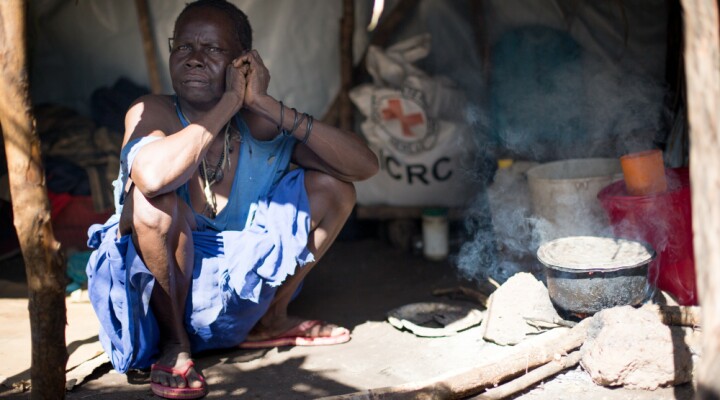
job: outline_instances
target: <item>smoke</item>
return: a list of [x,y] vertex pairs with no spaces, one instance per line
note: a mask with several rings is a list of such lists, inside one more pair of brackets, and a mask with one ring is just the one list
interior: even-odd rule
[[523,172],[535,163],[517,163],[510,167],[497,170],[492,184],[475,199],[465,223],[465,228],[471,239],[462,244],[455,262],[462,276],[468,279],[482,280],[489,277],[501,282],[518,272],[529,270],[522,263],[527,260],[532,250],[537,247],[543,222],[532,216],[527,184]]
[[610,157],[618,157],[625,154],[656,148],[656,142],[661,139],[663,127],[663,101],[667,90],[661,83],[641,75],[624,71],[617,68],[607,69],[597,60],[587,55],[585,78],[585,84],[588,95],[584,101],[585,126],[592,140],[592,154]]
[[[502,40],[496,47],[493,60],[493,78],[488,89],[490,101],[483,107],[472,105],[466,111],[466,118],[475,133],[478,157],[475,167],[487,166],[487,160],[508,157],[515,160],[512,168],[476,170],[478,179],[490,182],[489,186],[474,199],[465,227],[469,238],[461,247],[455,261],[459,271],[465,278],[480,280],[489,277],[501,282],[520,271],[537,272],[540,266],[535,259],[535,252],[542,243],[560,237],[574,235],[614,236],[614,232],[594,195],[587,199],[580,198],[576,193],[555,193],[549,200],[554,208],[562,212],[547,219],[533,212],[532,198],[525,172],[534,164],[517,160],[541,162],[582,158],[618,158],[624,154],[653,148],[662,128],[662,103],[665,87],[650,79],[616,68],[606,69],[607,64],[583,52],[572,42],[558,43],[557,33],[546,27],[532,30],[534,45],[545,44],[546,51],[539,57],[558,57],[538,61],[538,51],[525,51],[534,59],[522,60],[524,49],[528,46],[521,37],[510,36],[506,45],[515,50],[503,49]],[[528,72],[528,65],[536,68]]]
[[[618,157],[627,153],[653,148],[662,128],[662,105],[665,89],[660,83],[608,63],[594,55],[583,51],[566,33],[547,28],[534,27],[508,33],[495,46],[488,112],[491,125],[491,133],[501,151],[510,157],[539,161],[595,157]],[[541,47],[548,50],[537,51]]]
[[[613,234],[598,204],[591,207],[572,196],[557,195],[553,200],[565,210],[561,221],[550,221],[534,213],[526,175],[529,163],[595,157],[617,158],[626,153],[654,148],[658,137],[662,135],[662,105],[665,89],[661,84],[635,72],[642,68],[625,68],[622,60],[601,58],[584,49],[568,32],[548,27],[520,25],[497,26],[504,17],[485,21],[496,26],[485,27],[485,31],[506,32],[500,36],[491,36],[489,71],[484,71],[476,37],[477,20],[458,2],[424,0],[418,9],[419,23],[404,27],[405,37],[425,31],[432,34],[432,51],[418,65],[433,76],[446,75],[465,91],[470,102],[465,111],[466,121],[474,133],[475,157],[467,166],[474,179],[483,186],[468,207],[464,227],[467,239],[452,260],[464,278],[481,280],[490,277],[501,282],[519,271],[534,271],[540,268],[534,254],[541,243],[567,233],[563,228],[606,236]],[[510,169],[496,169],[499,158],[510,158],[516,161]],[[523,3],[522,9],[535,6]]]

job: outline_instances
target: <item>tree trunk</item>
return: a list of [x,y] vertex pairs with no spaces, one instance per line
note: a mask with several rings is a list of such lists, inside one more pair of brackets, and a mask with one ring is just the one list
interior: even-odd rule
[[720,152],[720,35],[718,25],[718,2],[710,0],[682,0],[685,32],[685,62],[687,89],[688,114],[690,129],[690,161],[695,262],[702,321],[702,357],[698,373],[698,397],[704,399],[720,399],[720,301],[720,247],[716,246],[720,234],[720,199],[718,189],[720,185],[720,163],[717,156]]
[[66,309],[64,288],[65,264],[60,249],[60,244],[55,240],[50,221],[50,208],[46,190],[38,136],[35,131],[28,91],[25,36],[26,4],[25,0],[1,0],[0,5],[0,87],[4,89],[0,101],[0,115],[8,167],[11,198],[13,206],[14,222],[23,255],[28,282],[29,310],[32,341],[31,399],[61,399],[65,397],[65,368],[68,357],[65,342]]

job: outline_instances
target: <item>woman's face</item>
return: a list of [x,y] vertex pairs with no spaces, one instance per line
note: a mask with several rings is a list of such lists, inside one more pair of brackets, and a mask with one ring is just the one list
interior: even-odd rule
[[171,50],[169,64],[172,84],[176,94],[189,105],[200,110],[207,110],[217,103],[225,91],[225,79],[227,66],[242,53],[242,49],[232,24],[231,19],[218,10],[206,7],[190,10],[176,22],[175,31],[175,36],[171,41]]

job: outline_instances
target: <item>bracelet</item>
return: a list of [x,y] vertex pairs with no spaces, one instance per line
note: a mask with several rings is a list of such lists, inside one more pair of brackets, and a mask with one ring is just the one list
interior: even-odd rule
[[302,113],[297,123],[297,124],[291,132],[291,136],[293,134],[296,129],[300,127],[302,123],[308,115],[309,114],[303,113]]
[[310,115],[308,115],[308,120],[306,130],[306,132],[302,140],[302,144],[306,144],[310,136],[312,130],[313,122],[313,117]]
[[291,109],[294,113],[294,116],[292,128],[289,131],[287,136],[291,136],[297,127],[298,125],[298,113],[296,109],[295,108],[291,108]]
[[282,131],[282,126],[284,118],[284,105],[282,101],[279,101],[280,109],[280,119],[277,128],[278,132],[281,133]]

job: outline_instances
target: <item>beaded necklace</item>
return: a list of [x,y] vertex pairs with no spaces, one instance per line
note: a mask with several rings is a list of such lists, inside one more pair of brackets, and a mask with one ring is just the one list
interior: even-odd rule
[[[231,167],[231,163],[229,155],[233,150],[230,131],[231,120],[225,125],[223,150],[215,167],[208,167],[208,163],[205,156],[200,164],[198,172],[203,181],[203,191],[206,201],[203,211],[203,213],[214,219],[217,215],[217,202],[215,194],[211,189],[213,185],[220,182],[224,176],[223,169]],[[176,99],[175,106],[178,114],[187,127],[191,122],[183,112],[178,101]]]

